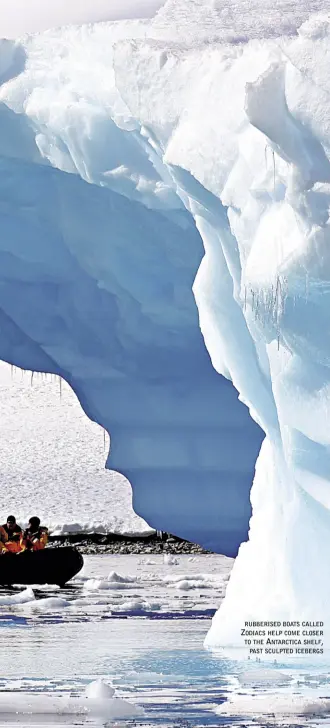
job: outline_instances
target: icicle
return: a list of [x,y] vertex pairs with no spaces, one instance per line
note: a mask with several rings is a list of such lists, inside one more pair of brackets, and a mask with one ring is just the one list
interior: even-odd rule
[[275,157],[275,153],[273,149],[272,149],[273,165],[273,192],[275,196],[276,182],[276,174]]
[[31,375],[30,385],[33,386],[33,379],[35,372],[33,371],[32,370]]
[[244,310],[246,310],[247,302],[247,289],[245,284],[244,291]]

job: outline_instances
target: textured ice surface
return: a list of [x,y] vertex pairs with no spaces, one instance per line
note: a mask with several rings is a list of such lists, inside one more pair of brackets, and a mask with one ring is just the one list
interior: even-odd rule
[[[329,612],[328,572],[330,439],[329,434],[329,185],[330,181],[329,68],[330,19],[328,14],[307,16],[321,8],[318,2],[277,4],[268,17],[257,3],[235,3],[233,18],[225,28],[220,17],[227,4],[187,1],[184,21],[175,21],[175,12],[182,12],[179,1],[167,4],[149,25],[138,21],[50,32],[24,41],[25,70],[1,87],[1,218],[2,238],[0,306],[3,311],[1,355],[24,367],[63,372],[89,414],[112,433],[111,466],[123,472],[133,482],[136,510],[166,528],[175,525],[188,534],[211,526],[210,513],[217,513],[218,545],[229,553],[241,535],[246,511],[238,513],[254,447],[240,448],[237,435],[246,428],[243,411],[234,405],[234,395],[215,372],[229,377],[265,434],[251,496],[253,508],[249,542],[242,544],[224,601],[209,634],[208,645],[237,644],[244,619],[323,619]],[[214,371],[201,341],[191,290],[192,283],[199,314],[199,321]],[[225,43],[229,25],[234,31],[231,44]],[[185,39],[174,27],[185,27]]]
[[69,4],[64,0],[50,0],[46,3],[41,0],[3,0],[0,7],[0,32],[2,37],[9,38],[14,38],[25,33],[35,33],[56,26],[66,25],[70,23],[78,24],[113,20],[116,21],[127,18],[148,18],[153,16],[165,0],[121,0],[120,4],[115,0],[84,0],[74,1]]
[[[329,357],[328,324],[329,160],[328,77],[329,16],[312,16],[301,28],[297,37],[263,41],[255,40],[238,47],[206,44],[199,48],[157,47],[150,42],[148,65],[145,44],[129,42],[117,46],[115,60],[117,86],[172,175],[182,200],[195,219],[207,252],[193,284],[202,330],[216,370],[225,374],[227,370],[251,412],[268,435],[261,450],[251,496],[253,508],[249,542],[241,547],[224,601],[207,640],[208,645],[238,644],[241,627],[245,619],[321,619],[328,611],[329,585],[326,575],[329,534]],[[143,68],[145,91],[136,87]]]
[[258,38],[262,39],[296,34],[298,28],[311,14],[325,10],[325,4],[323,0],[257,0],[167,0],[158,13],[153,25],[153,32],[158,31],[167,35],[170,26],[176,39],[184,43],[191,43],[199,45],[204,42],[208,43],[227,42],[237,44]]
[[250,513],[249,492],[261,437],[230,383],[220,378],[213,368],[199,328],[198,314],[191,288],[203,254],[202,242],[192,219],[177,194],[169,172],[152,157],[150,145],[143,140],[115,86],[112,62],[112,44],[132,34],[143,38],[146,27],[134,22],[54,31],[25,41],[26,70],[2,88],[0,160],[2,212],[1,262],[6,273],[0,295],[2,337],[0,356],[24,368],[61,373],[74,389],[86,413],[112,434],[109,467],[123,473],[134,486],[134,509],[152,526],[170,531],[233,555],[247,532]]

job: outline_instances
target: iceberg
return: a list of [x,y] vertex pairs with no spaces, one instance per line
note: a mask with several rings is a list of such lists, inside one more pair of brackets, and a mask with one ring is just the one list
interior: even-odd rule
[[[55,31],[28,38],[24,46],[12,41],[3,42],[3,67],[11,78],[1,86],[2,142],[0,162],[2,166],[1,257],[4,286],[0,304],[2,331],[1,358],[23,368],[60,374],[71,384],[87,414],[111,433],[111,453],[107,466],[124,474],[133,486],[135,511],[156,528],[178,534],[234,556],[242,539],[246,538],[251,510],[249,494],[262,433],[251,421],[231,384],[216,374],[204,344],[191,286],[203,256],[203,244],[194,222],[175,191],[168,172],[156,169],[133,129],[126,112],[114,82],[112,42],[128,34],[145,32],[136,21],[133,25],[109,24]],[[89,80],[81,70],[80,53],[84,57],[85,34],[87,55],[99,48],[99,60]],[[53,51],[40,69],[40,44],[51,41],[52,49],[58,46],[58,68],[54,63]],[[115,123],[108,108],[112,101],[124,121]],[[106,87],[97,89],[97,76],[107,74]],[[60,71],[70,48],[75,57],[68,58],[67,71]],[[78,93],[72,89],[72,73],[77,74]],[[84,76],[89,89],[78,91]],[[62,89],[61,74],[68,73]],[[54,68],[50,79],[48,63]]]
[[[316,0],[301,3],[284,0],[275,7],[252,0],[247,4],[200,0],[168,0],[152,19],[67,27],[3,43],[0,48],[0,114],[1,218],[0,357],[23,368],[61,374],[74,389],[86,413],[110,432],[111,444],[108,466],[124,474],[133,486],[135,510],[152,525],[193,538],[230,556],[238,554],[223,602],[205,642],[210,646],[238,645],[245,620],[327,620],[329,598],[328,571],[330,447],[329,408],[329,252],[330,163],[329,70],[330,17]],[[251,496],[252,516],[246,542],[249,516],[248,491],[259,449]]]

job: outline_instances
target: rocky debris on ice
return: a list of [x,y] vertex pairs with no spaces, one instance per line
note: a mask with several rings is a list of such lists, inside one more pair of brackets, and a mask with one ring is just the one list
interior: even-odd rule
[[75,546],[84,554],[147,554],[163,554],[175,558],[175,555],[186,554],[198,554],[211,553],[199,545],[186,541],[181,541],[171,537],[166,541],[159,540],[156,536],[147,538],[129,538],[125,539],[121,537],[114,541],[112,534],[101,536],[95,540],[95,533],[88,536],[81,534],[81,540],[74,535],[74,538],[66,537],[59,539],[55,538],[52,542],[52,546]]

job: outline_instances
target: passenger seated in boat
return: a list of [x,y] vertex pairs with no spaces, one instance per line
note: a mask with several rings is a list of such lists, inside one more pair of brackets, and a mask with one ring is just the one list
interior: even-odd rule
[[13,553],[17,553],[22,550],[21,541],[22,532],[22,528],[17,524],[16,519],[13,515],[9,515],[6,522],[1,528],[5,533],[7,537],[4,543],[4,551]]
[[27,550],[36,551],[44,549],[48,542],[48,529],[45,527],[40,525],[40,519],[37,517],[33,517],[29,519],[29,525],[22,535],[21,540],[21,546],[23,550]]
[[0,554],[5,553],[6,551],[5,545],[8,539],[7,533],[3,527],[4,526],[0,526]]

